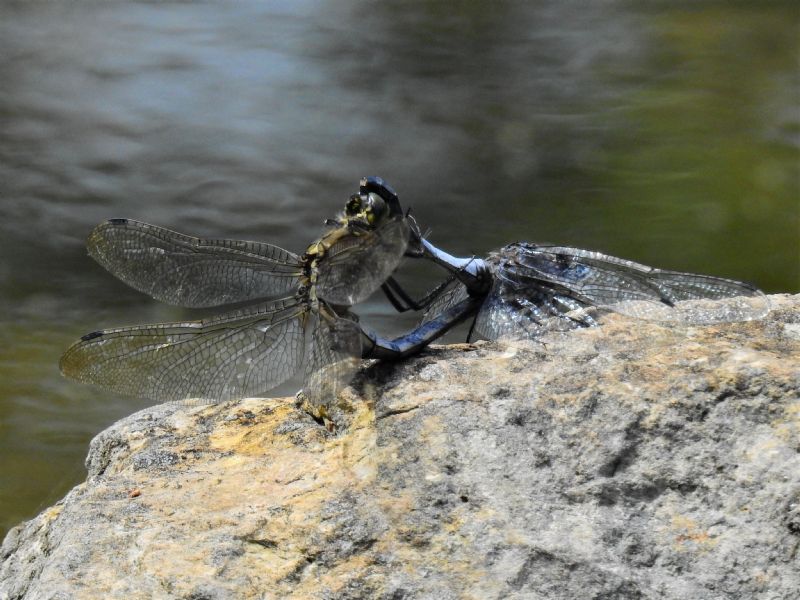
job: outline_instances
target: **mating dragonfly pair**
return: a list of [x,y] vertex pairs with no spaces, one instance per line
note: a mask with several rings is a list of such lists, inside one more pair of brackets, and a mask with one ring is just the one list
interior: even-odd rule
[[[105,329],[85,335],[67,350],[59,365],[64,376],[119,392],[163,401],[190,398],[218,402],[265,393],[301,371],[304,375],[304,393],[319,414],[356,372],[362,358],[399,359],[417,352],[461,322],[473,317],[471,332],[493,340],[507,336],[537,338],[544,333],[597,325],[596,309],[606,309],[646,319],[697,324],[757,319],[769,312],[766,297],[750,284],[721,278],[661,270],[588,250],[516,242],[484,258],[454,258],[425,239],[410,214],[403,212],[396,193],[379,177],[361,180],[359,193],[351,197],[339,217],[326,221],[329,229],[300,256],[266,243],[192,237],[129,219],[112,219],[96,227],[88,239],[89,254],[110,272],[134,288],[164,302],[185,307],[211,307],[248,302],[244,307],[202,320]],[[351,310],[380,287],[397,310],[426,310],[417,329],[390,341],[362,327]],[[404,256],[431,260],[448,271],[448,278],[418,302],[411,298],[392,277]],[[725,304],[708,301],[731,297]]]

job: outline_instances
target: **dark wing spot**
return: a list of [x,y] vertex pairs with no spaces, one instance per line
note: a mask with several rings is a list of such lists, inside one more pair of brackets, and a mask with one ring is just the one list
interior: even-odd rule
[[108,220],[109,223],[116,225],[123,225],[128,223],[128,219],[126,218],[113,218]]
[[81,337],[81,341],[89,341],[96,338],[100,337],[105,334],[104,333],[103,331],[96,331],[89,333]]

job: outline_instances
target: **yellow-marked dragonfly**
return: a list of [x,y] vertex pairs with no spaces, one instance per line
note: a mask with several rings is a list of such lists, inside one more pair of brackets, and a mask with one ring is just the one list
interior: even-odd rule
[[339,218],[326,222],[331,227],[300,256],[266,243],[216,239],[201,239],[128,219],[112,219],[94,228],[87,243],[90,256],[127,284],[163,302],[186,307],[209,307],[246,302],[254,304],[202,320],[125,327],[95,331],[84,336],[66,351],[60,362],[61,373],[71,378],[123,393],[164,401],[191,398],[217,402],[266,392],[304,369],[304,394],[316,407],[324,406],[353,375],[361,357],[399,358],[416,350],[451,327],[447,311],[433,326],[427,325],[397,345],[361,328],[349,309],[385,283],[406,252],[413,222],[401,209],[396,194],[378,178],[364,178],[359,193],[351,197]]

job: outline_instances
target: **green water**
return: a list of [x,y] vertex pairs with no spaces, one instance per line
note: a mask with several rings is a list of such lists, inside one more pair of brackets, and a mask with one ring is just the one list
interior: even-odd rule
[[[60,354],[77,336],[101,326],[169,320],[193,313],[162,306],[126,288],[91,262],[82,246],[94,223],[116,215],[137,218],[195,234],[264,240],[300,252],[367,173],[389,179],[437,244],[453,253],[480,254],[514,240],[549,241],[597,249],[660,267],[716,274],[751,281],[770,292],[800,291],[800,10],[795,2],[492,2],[240,2],[234,3],[5,3],[0,8],[0,363],[0,534],[52,503],[86,476],[82,464],[91,438],[114,421],[146,404],[62,380],[56,367]],[[413,324],[413,316],[397,318],[377,296],[357,310],[375,328],[390,334]],[[401,276],[418,292],[435,282],[436,271],[411,265]]]

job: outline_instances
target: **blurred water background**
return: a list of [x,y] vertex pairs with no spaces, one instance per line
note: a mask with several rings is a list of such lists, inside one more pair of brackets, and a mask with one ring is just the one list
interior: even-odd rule
[[[548,241],[597,249],[653,265],[749,280],[770,292],[800,290],[800,14],[797,2],[455,1],[241,1],[233,2],[3,2],[0,12],[0,533],[57,500],[85,475],[82,464],[91,436],[147,403],[67,382],[57,372],[59,354],[79,335],[102,326],[172,320],[190,312],[158,304],[118,282],[86,257],[83,241],[94,224],[109,217],[132,217],[200,235],[263,240],[300,252],[356,188],[361,175],[381,175],[393,185],[436,243],[454,253],[480,254],[514,240]],[[413,316],[397,317],[378,295],[357,310],[373,327],[394,334],[412,324]],[[419,293],[436,282],[435,271],[409,266],[401,278]]]

